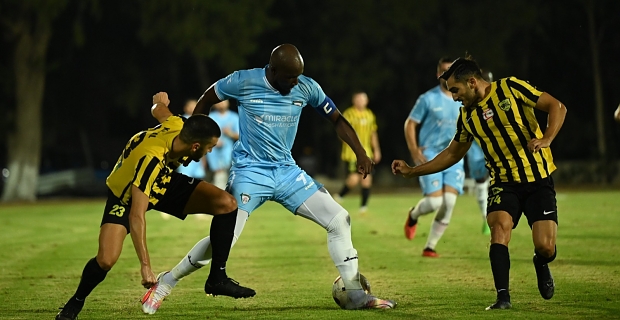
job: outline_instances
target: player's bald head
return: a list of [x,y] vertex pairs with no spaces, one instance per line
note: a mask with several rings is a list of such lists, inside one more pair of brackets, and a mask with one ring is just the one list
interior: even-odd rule
[[290,44],[282,44],[273,49],[271,54],[269,63],[271,67],[275,69],[293,73],[303,73],[304,66],[304,62],[302,57],[299,51],[294,45]]

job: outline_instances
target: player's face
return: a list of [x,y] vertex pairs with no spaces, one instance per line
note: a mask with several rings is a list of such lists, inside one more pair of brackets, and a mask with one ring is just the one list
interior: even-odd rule
[[198,162],[217,145],[219,138],[217,137],[212,137],[212,138],[208,140],[203,143],[194,143],[192,147],[192,151],[193,150],[189,156],[191,160]]
[[471,83],[473,78],[468,79],[466,82],[462,81],[456,81],[452,75],[446,82],[446,87],[451,93],[454,101],[461,102],[463,106],[467,108],[471,108],[475,107],[478,101],[476,98],[475,90],[474,89],[475,83]]
[[298,78],[303,72],[303,67],[292,67],[288,68],[284,67],[279,69],[274,69],[274,74],[273,78],[275,83],[273,84],[276,89],[283,95],[287,95],[298,83]]

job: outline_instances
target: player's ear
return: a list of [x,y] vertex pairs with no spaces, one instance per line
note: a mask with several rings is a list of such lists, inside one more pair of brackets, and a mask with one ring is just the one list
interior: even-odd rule
[[474,77],[470,77],[467,82],[468,82],[468,85],[470,89],[474,89],[475,88],[477,83],[477,79]]

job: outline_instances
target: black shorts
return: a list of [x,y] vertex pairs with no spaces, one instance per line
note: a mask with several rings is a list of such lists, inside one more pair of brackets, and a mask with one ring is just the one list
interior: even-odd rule
[[492,185],[489,189],[489,193],[487,205],[487,213],[498,211],[506,211],[511,215],[514,223],[513,229],[517,226],[522,213],[526,216],[530,229],[535,221],[552,220],[558,223],[556,196],[553,179],[550,175],[549,177],[534,182],[518,183],[499,182]]
[[[148,210],[154,209],[171,215],[183,220],[188,216],[183,213],[186,205],[191,195],[201,180],[189,177],[177,172],[173,172],[167,189],[162,198],[158,201],[156,205],[149,203]],[[129,215],[131,204],[125,205],[108,189],[108,196],[101,223],[101,225],[106,223],[121,224],[127,229],[127,233],[129,233]]]

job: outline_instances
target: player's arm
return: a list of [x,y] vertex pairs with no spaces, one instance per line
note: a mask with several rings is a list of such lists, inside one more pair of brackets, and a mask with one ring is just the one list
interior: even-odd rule
[[132,185],[131,209],[129,215],[129,221],[131,238],[141,266],[142,284],[144,287],[149,288],[154,285],[157,281],[151,269],[150,259],[146,243],[146,225],[145,214],[148,208],[149,200],[148,196],[144,192],[134,185]]
[[192,114],[208,114],[211,106],[222,101],[220,100],[215,92],[215,83],[207,89],[199,99]]
[[614,117],[615,121],[620,122],[620,105],[619,105],[614,114]]
[[424,163],[428,161],[422,152],[424,149],[419,147],[417,139],[417,132],[419,125],[419,123],[409,117],[405,122],[404,128],[404,132],[406,141],[411,157],[413,160],[415,165],[419,165]]
[[449,146],[441,152],[434,158],[430,161],[420,165],[412,167],[407,164],[404,160],[394,160],[392,164],[392,170],[393,174],[400,174],[406,178],[410,178],[440,172],[452,166],[462,159],[466,154],[470,147],[472,142],[459,142],[455,140],[452,140]]
[[379,142],[378,135],[377,131],[376,130],[371,133],[371,146],[373,151],[374,159],[373,159],[375,163],[377,163],[381,160],[382,156],[381,150]]
[[166,92],[159,92],[153,96],[153,105],[151,109],[152,116],[157,119],[159,123],[165,122],[172,114],[168,107],[170,101]]
[[553,141],[563,124],[567,111],[566,107],[558,100],[544,91],[539,97],[536,103],[535,108],[548,113],[547,127],[544,132],[543,137],[540,139],[533,138],[528,144],[528,148],[532,153],[538,152],[541,148],[545,148],[549,147],[552,141]]

